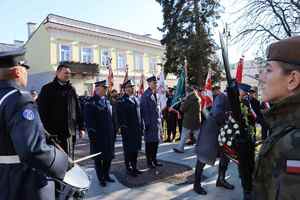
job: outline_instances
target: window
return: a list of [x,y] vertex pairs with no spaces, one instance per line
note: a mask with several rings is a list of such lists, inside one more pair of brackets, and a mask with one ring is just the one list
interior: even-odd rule
[[143,71],[143,54],[139,53],[135,53],[134,59],[135,69],[138,71]]
[[125,70],[126,64],[126,54],[123,52],[118,52],[117,55],[117,69],[121,70]]
[[71,61],[72,57],[71,59],[72,55],[72,50],[71,45],[62,45],[64,44],[60,45],[60,60],[61,62],[66,61]]
[[92,48],[82,48],[81,51],[81,61],[84,63],[92,63],[93,59],[93,55]]
[[101,54],[100,59],[101,57],[101,63],[100,61],[101,65],[102,66],[107,66],[109,61],[110,56],[109,49],[105,48],[101,49]]
[[155,74],[156,74],[156,63],[157,65],[156,61],[157,62],[155,57],[151,57],[149,60],[149,69],[150,73]]

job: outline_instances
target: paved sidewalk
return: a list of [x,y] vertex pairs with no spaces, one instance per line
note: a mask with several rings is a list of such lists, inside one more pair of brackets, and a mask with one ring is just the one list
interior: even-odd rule
[[[218,165],[212,167],[207,165],[204,170],[204,176],[208,177],[203,183],[203,187],[207,190],[208,194],[205,196],[201,196],[193,192],[193,184],[188,184],[176,185],[162,182],[151,184],[143,187],[133,188],[128,188],[118,182],[114,183],[108,183],[107,187],[104,188],[99,185],[94,169],[90,168],[86,169],[87,172],[92,179],[92,183],[89,191],[87,195],[87,200],[96,200],[100,199],[107,200],[130,200],[134,199],[153,200],[159,199],[160,200],[192,200],[196,199],[207,200],[242,200],[242,192],[240,182],[236,165],[234,163],[230,163],[227,173],[227,180],[231,183],[235,185],[235,189],[233,191],[215,187],[215,183],[218,175]],[[194,168],[196,160],[196,157],[193,152],[194,148],[193,146],[189,146],[185,147],[185,153],[181,154],[174,153],[172,149],[177,144],[168,143],[160,144],[158,158],[166,161],[183,164]]]

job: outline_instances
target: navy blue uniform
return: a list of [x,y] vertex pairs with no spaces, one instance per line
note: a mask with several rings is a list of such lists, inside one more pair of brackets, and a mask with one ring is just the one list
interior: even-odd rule
[[47,181],[47,176],[63,179],[68,166],[67,155],[61,152],[52,146],[47,145],[44,134],[44,128],[39,117],[37,109],[29,92],[24,91],[17,85],[15,81],[0,81],[0,186],[1,190],[0,195],[0,200],[43,200],[54,199],[54,184]]
[[96,95],[91,98],[91,99],[85,106],[84,113],[88,134],[90,141],[90,148],[91,154],[102,152],[100,156],[95,157],[95,168],[98,178],[100,182],[108,178],[111,162],[114,156],[114,132],[112,116],[112,108],[110,103],[106,97],[100,97]]
[[149,88],[148,88],[143,95],[141,99],[141,113],[145,128],[144,133],[145,147],[147,160],[147,164],[150,165],[157,163],[156,156],[158,148],[159,138],[160,137],[159,128],[160,124],[159,123],[159,117],[160,119],[158,105],[156,94],[152,93],[151,89]]
[[137,158],[138,152],[141,148],[142,140],[142,128],[141,123],[140,108],[138,100],[134,97],[129,97],[128,95],[124,95],[120,101],[118,105],[118,116],[119,124],[121,131],[123,146],[124,152],[125,164],[128,171],[132,167],[133,170],[136,170]]

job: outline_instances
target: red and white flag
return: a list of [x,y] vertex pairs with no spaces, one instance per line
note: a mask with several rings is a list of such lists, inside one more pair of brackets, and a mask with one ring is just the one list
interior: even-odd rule
[[111,64],[112,58],[109,58],[107,65],[108,71],[108,76],[107,80],[108,78],[109,91],[111,91],[113,87],[113,81],[114,75],[113,77],[113,72]]
[[139,96],[142,96],[144,92],[144,74],[141,75],[141,76],[139,88],[138,92]]
[[243,72],[244,58],[244,54],[240,59],[237,65],[236,76],[236,81],[239,83],[243,82],[242,81]]
[[213,101],[212,86],[212,78],[211,80],[212,72],[210,68],[208,71],[208,72],[205,85],[204,90],[202,93],[202,100],[205,102],[202,102],[202,110],[203,110],[208,107],[212,106]]
[[122,85],[126,82],[128,81],[128,65],[126,64],[125,72],[124,81],[123,79],[123,84]]
[[287,173],[300,174],[300,161],[298,160],[287,160]]

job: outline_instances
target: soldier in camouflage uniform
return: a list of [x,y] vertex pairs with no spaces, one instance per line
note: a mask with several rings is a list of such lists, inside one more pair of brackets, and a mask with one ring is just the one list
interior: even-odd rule
[[266,70],[261,76],[261,80],[263,84],[263,100],[269,102],[273,103],[272,107],[266,114],[266,119],[270,126],[270,133],[261,148],[256,162],[256,166],[254,174],[254,200],[292,200],[300,198],[300,108],[300,37],[298,36],[276,42],[270,45],[267,56],[268,60]]

